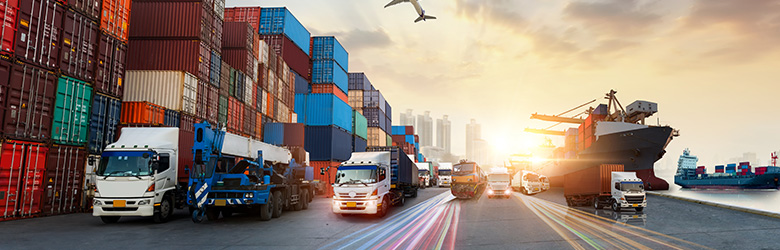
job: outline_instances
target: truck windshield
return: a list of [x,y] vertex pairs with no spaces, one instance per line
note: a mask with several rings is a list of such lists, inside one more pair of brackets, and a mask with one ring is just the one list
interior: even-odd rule
[[191,172],[191,178],[195,179],[204,178],[211,178],[214,172],[214,167],[217,165],[216,158],[211,157],[208,162],[201,164],[193,164],[193,168]]
[[509,182],[510,180],[509,175],[507,174],[492,174],[488,176],[488,180],[491,182]]
[[338,168],[337,174],[335,180],[335,184],[365,184],[376,183],[377,179],[377,166],[342,166]]
[[439,170],[439,175],[442,176],[450,176],[451,174],[451,170]]
[[421,176],[427,176],[429,174],[428,171],[429,170],[418,170],[418,175]]
[[96,172],[97,176],[115,176],[119,177],[128,176],[146,176],[152,174],[151,167],[151,163],[153,152],[149,151],[123,152],[110,152],[103,152],[100,162],[100,164]]
[[454,171],[457,172],[473,172],[475,168],[475,164],[473,163],[462,163],[464,164],[459,164],[454,166]]
[[643,189],[643,183],[641,182],[622,182],[621,185],[621,190],[624,191],[642,191]]

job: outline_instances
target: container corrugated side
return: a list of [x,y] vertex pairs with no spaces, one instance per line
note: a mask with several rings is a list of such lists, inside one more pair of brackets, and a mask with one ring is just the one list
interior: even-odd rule
[[262,8],[261,10],[259,34],[266,35],[274,35],[283,34],[295,43],[297,47],[304,51],[309,56],[310,42],[311,34],[292,14],[286,7],[276,7],[274,8]]
[[348,89],[351,90],[374,90],[373,86],[367,77],[365,73],[361,72],[357,72],[359,73],[348,73],[349,80],[348,81]]
[[352,143],[352,137],[350,133],[340,128],[333,126],[307,126],[305,132],[306,136],[305,148],[310,154],[310,159],[313,161],[347,161],[351,153]]
[[83,194],[82,184],[84,180],[84,170],[87,154],[86,150],[80,147],[57,145],[55,144],[50,147],[46,161],[45,187],[42,200],[42,213],[45,215],[52,215],[81,212],[82,207],[81,198]]
[[59,64],[59,59],[60,47],[62,43],[61,38],[63,21],[66,8],[65,6],[53,0],[30,0],[19,4],[18,21],[15,45],[15,54],[17,59],[42,67],[49,69],[56,69]]
[[41,197],[43,195],[47,153],[49,149],[45,144],[32,142],[12,140],[5,140],[2,145],[2,156],[0,156],[0,180],[7,185],[0,185],[0,192],[5,193],[5,197],[15,197],[12,199],[0,199],[0,221],[10,219],[31,217],[40,214],[42,205]]
[[331,36],[315,36],[311,38],[312,45],[310,54],[313,60],[319,60],[328,59],[335,60],[338,65],[345,71],[349,72],[348,65],[349,54],[335,37]]
[[15,34],[17,25],[18,5],[18,0],[13,0],[11,1],[6,1],[0,2],[0,20],[2,20],[2,25],[0,28],[0,34],[2,34],[2,37],[0,37],[0,53],[9,55],[13,54],[15,47],[14,48],[15,40]]
[[137,2],[132,5],[132,15],[129,30],[129,34],[132,39],[192,39],[204,41],[211,44],[212,16],[209,9],[200,2]]
[[164,122],[164,112],[165,108],[164,107],[148,102],[145,101],[141,102],[122,102],[122,108],[121,123],[126,124],[153,125],[162,125]]
[[92,87],[85,82],[74,78],[63,76],[58,80],[54,112],[53,111],[52,138],[55,143],[73,145],[84,145],[87,141],[90,118],[90,110],[92,103]]
[[365,152],[366,150],[367,144],[367,140],[356,135],[354,135],[352,139],[353,139],[353,145],[352,143],[353,148],[352,152]]
[[284,128],[285,128],[283,123],[266,123],[264,126],[263,142],[279,146],[284,144]]
[[94,85],[93,86],[96,91],[116,97],[121,97],[123,93],[124,79],[124,74],[127,67],[127,57],[128,45],[125,43],[105,33],[101,32],[99,39],[97,55],[97,61],[95,69]]
[[352,131],[352,108],[336,96],[332,94],[309,94],[306,98],[306,111],[304,124],[308,126],[324,126],[335,125],[351,133]]
[[130,70],[126,72],[126,83],[123,101],[127,102],[136,101],[148,101],[166,108],[183,112],[187,114],[196,114],[198,79],[193,75],[187,72],[181,71],[165,71],[143,70]]
[[95,77],[95,68],[98,40],[100,33],[98,24],[85,16],[72,10],[68,10],[64,18],[62,40],[62,47],[59,58],[60,58],[59,67],[62,72],[67,75],[82,80],[89,82],[93,81]]
[[67,3],[70,7],[78,12],[83,14],[87,17],[93,20],[99,20],[101,13],[100,1],[90,0],[68,0]]
[[129,51],[142,51],[145,53],[129,53],[127,60],[127,70],[163,70],[186,71],[197,76],[202,80],[210,81],[210,66],[211,51],[207,44],[196,40],[132,40],[128,43]]
[[345,94],[348,90],[348,76],[346,72],[332,60],[313,60],[312,69],[312,84],[326,84],[331,83],[337,85]]
[[89,138],[88,149],[91,154],[101,154],[105,146],[115,141],[117,133],[117,127],[120,122],[122,104],[120,100],[103,94],[98,93],[94,95],[90,121]]
[[15,64],[12,68],[12,72],[9,80],[10,84],[7,92],[6,113],[3,128],[4,135],[11,138],[38,141],[44,141],[49,139],[51,135],[51,129],[56,92],[56,86],[57,76],[52,72],[27,64]]
[[222,62],[220,53],[217,51],[222,51],[220,50],[212,50],[211,53],[210,60],[209,79],[212,86],[219,87],[219,86],[221,79],[221,70],[222,68],[221,64]]
[[131,0],[102,0],[102,13],[100,26],[102,30],[122,41],[127,42],[128,40],[130,16]]
[[254,32],[257,33],[260,26],[261,7],[233,7],[229,8],[225,8],[224,15],[224,22],[246,22],[252,25]]
[[234,22],[224,22],[223,27],[223,41],[222,48],[246,49],[253,52],[257,58],[258,55],[254,52],[254,40],[255,34],[254,29],[249,23],[245,22]]
[[361,114],[356,111],[353,111],[353,134],[364,139],[367,139],[367,119]]
[[311,80],[311,72],[312,64],[311,59],[307,53],[308,49],[303,50],[296,46],[290,39],[283,35],[261,35],[260,39],[265,41],[269,47],[268,69],[278,73],[278,56],[281,56],[283,61],[286,62],[290,69],[298,74],[306,80]]

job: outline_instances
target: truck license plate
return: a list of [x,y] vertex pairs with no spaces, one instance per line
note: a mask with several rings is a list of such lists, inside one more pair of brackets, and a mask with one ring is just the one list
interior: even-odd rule
[[347,202],[346,206],[352,208],[356,207],[356,202]]
[[226,200],[215,200],[215,206],[226,206]]
[[126,200],[114,200],[113,203],[113,207],[126,207]]
[[633,207],[638,207],[638,204],[633,204]]

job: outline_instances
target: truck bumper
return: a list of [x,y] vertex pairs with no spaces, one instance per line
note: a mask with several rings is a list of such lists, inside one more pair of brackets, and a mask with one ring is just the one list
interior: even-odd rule
[[333,199],[331,203],[332,203],[332,209],[333,213],[338,214],[376,214],[378,209],[377,209],[380,204],[378,205],[379,200],[368,199],[366,200],[341,200]]
[[[154,216],[154,197],[148,197],[146,198],[113,199],[97,198],[93,198],[93,216]],[[125,201],[123,206],[120,201]],[[138,205],[141,203],[147,203],[143,205]]]
[[641,203],[636,203],[632,204],[628,203],[622,203],[620,204],[621,208],[630,208],[643,207],[643,208],[647,206],[647,203],[645,202]]

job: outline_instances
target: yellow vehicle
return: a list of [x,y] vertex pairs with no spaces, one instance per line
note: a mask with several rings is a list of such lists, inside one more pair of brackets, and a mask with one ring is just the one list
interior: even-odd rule
[[452,178],[451,193],[459,199],[470,199],[476,197],[484,191],[487,181],[487,176],[480,166],[476,163],[462,160],[457,164],[453,165]]

